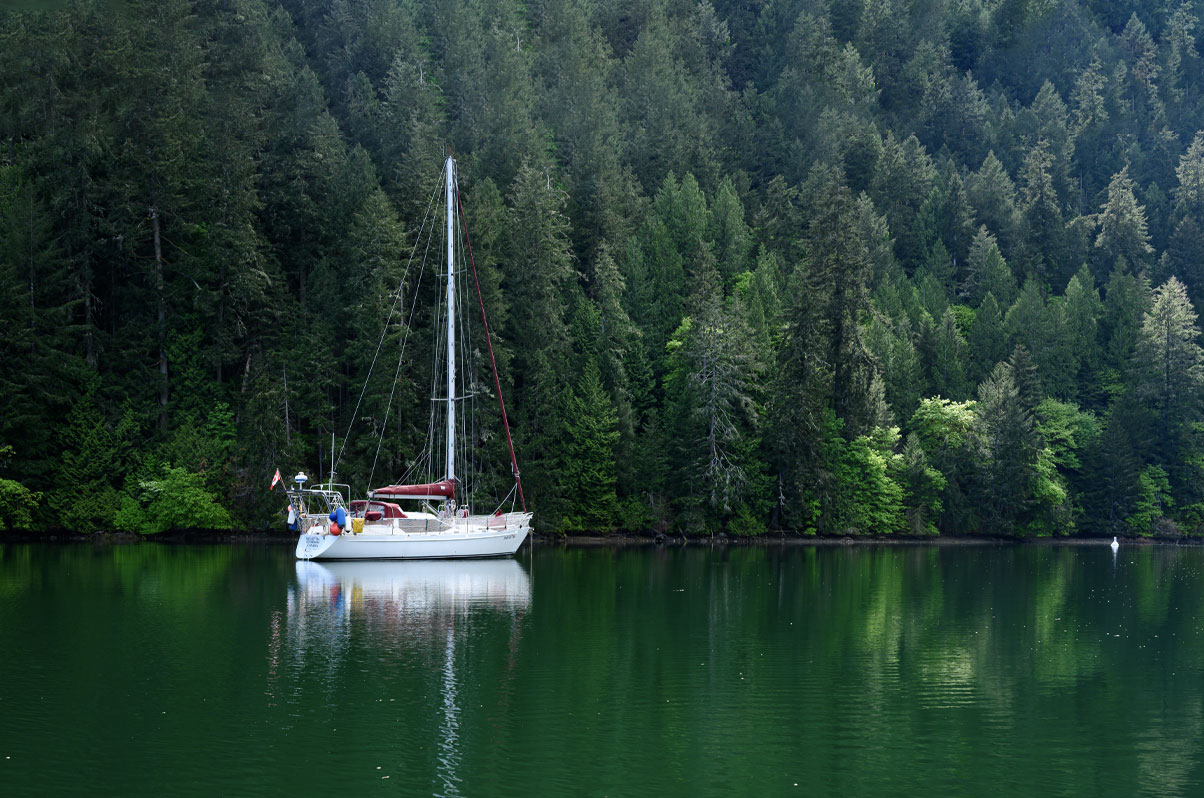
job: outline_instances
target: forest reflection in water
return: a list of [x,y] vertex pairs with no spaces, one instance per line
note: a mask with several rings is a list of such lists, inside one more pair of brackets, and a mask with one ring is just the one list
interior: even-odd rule
[[779,793],[798,783],[815,793],[918,795],[937,791],[1021,794],[1197,794],[1204,766],[1204,548],[1073,546],[964,545],[960,546],[538,548],[517,559],[462,562],[295,563],[284,551],[263,547],[48,547],[0,546],[0,646],[16,655],[0,662],[0,755],[16,793],[80,787],[79,772],[102,773],[103,793],[148,792],[188,779],[199,789],[311,794],[389,779],[392,788],[411,795],[662,792],[668,794]]

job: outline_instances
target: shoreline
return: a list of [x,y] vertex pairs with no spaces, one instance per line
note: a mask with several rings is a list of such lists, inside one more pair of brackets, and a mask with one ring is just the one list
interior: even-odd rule
[[[816,547],[852,546],[979,546],[1008,545],[1107,546],[1111,541],[1111,536],[1019,538],[969,535],[945,536],[809,536],[780,533],[749,537],[668,535],[661,533],[638,534],[624,533],[611,535],[585,534],[563,535],[533,532],[530,537],[531,545],[570,548],[678,548],[686,546],[733,547],[807,546]],[[0,530],[0,543],[29,543],[115,545],[163,544],[178,545],[294,545],[297,539],[296,533],[282,534],[273,531],[237,532],[210,530],[185,530],[145,536],[134,533],[107,532],[87,533],[54,532],[46,533]],[[1157,545],[1204,546],[1204,538],[1186,537],[1119,538],[1123,545]]]

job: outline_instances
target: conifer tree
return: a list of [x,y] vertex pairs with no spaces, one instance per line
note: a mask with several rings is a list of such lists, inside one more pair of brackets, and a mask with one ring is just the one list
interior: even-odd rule
[[[933,186],[937,174],[931,158],[917,138],[912,135],[900,142],[889,132],[884,140],[883,149],[870,195],[876,204],[885,214],[895,238],[895,250],[902,263],[915,267],[927,253],[915,222],[918,213]],[[825,196],[822,192],[811,196],[822,201]]]
[[1088,520],[1107,534],[1116,535],[1124,534],[1127,527],[1126,521],[1132,514],[1138,498],[1138,475],[1141,465],[1133,444],[1131,426],[1125,420],[1126,413],[1114,407],[1105,419],[1099,440],[1088,450],[1085,458],[1087,471],[1092,477],[1086,484],[1083,497]]
[[728,519],[742,506],[758,506],[757,497],[748,498],[750,487],[763,488],[758,477],[763,468],[753,457],[754,452],[740,443],[756,437],[757,413],[751,390],[760,368],[745,320],[746,311],[736,297],[724,300],[717,276],[713,271],[695,291],[691,300],[692,312],[673,339],[673,369],[668,379],[675,423],[674,465],[681,505],[703,514],[698,520],[707,524]]
[[746,271],[751,247],[750,231],[745,223],[743,206],[730,179],[725,177],[720,183],[709,215],[712,228],[706,237],[715,243],[715,259],[721,275],[726,283],[730,283],[734,277]]
[[941,240],[947,248],[957,268],[955,274],[964,268],[971,244],[975,234],[974,214],[963,179],[954,162],[949,161],[943,166],[944,180],[938,223]]
[[1046,347],[1048,343],[1047,336],[1051,331],[1047,323],[1046,301],[1039,285],[1035,278],[1025,282],[1024,288],[1005,316],[1005,322],[1009,335],[1009,340],[1025,346],[1030,355]]
[[861,337],[860,318],[867,308],[870,267],[866,243],[852,223],[856,210],[854,200],[837,173],[818,168],[810,178],[814,197],[822,204],[808,228],[809,259],[805,267],[814,292],[808,298],[798,297],[797,302],[815,302],[820,308],[823,328],[829,336],[826,347],[831,376],[830,406],[846,425],[845,434],[857,434],[866,429],[867,419],[864,397],[873,375],[873,368]]
[[1007,334],[1003,319],[993,293],[988,291],[975,315],[974,325],[969,336],[968,349],[970,365],[969,376],[976,384],[981,382],[1007,354]]
[[781,333],[781,319],[783,303],[783,281],[777,259],[773,254],[762,249],[757,259],[756,267],[742,289],[738,286],[737,290],[747,310],[749,327],[756,343],[758,361],[763,364],[773,363]]
[[1187,426],[1197,419],[1200,408],[1200,391],[1204,386],[1204,351],[1197,342],[1200,332],[1196,325],[1197,316],[1182,283],[1173,277],[1153,292],[1149,310],[1144,314],[1134,354],[1134,362],[1139,378],[1137,388],[1140,396],[1151,403],[1158,419],[1159,461],[1171,464],[1176,472],[1184,447],[1191,445]]
[[553,478],[560,465],[560,441],[564,408],[560,398],[568,352],[568,331],[560,299],[574,276],[567,222],[562,213],[565,197],[552,183],[549,171],[523,161],[510,192],[503,283],[510,309],[505,336],[515,342],[513,368],[517,401],[512,419],[525,435],[526,461],[532,463],[528,497],[534,504],[546,496],[552,516],[565,512],[553,490]]
[[1025,244],[1021,260],[1028,276],[1044,279],[1060,276],[1060,271],[1066,267],[1064,245],[1064,222],[1051,170],[1054,160],[1047,141],[1040,138],[1026,153],[1020,175],[1022,199],[1020,208],[1026,232]]
[[887,402],[898,418],[910,418],[925,389],[925,378],[923,365],[914,345],[911,325],[906,315],[889,320],[876,316],[872,318],[866,332],[866,343],[879,365]]
[[964,366],[966,343],[960,332],[951,309],[946,309],[939,321],[932,328],[929,361],[926,365],[932,394],[956,400],[964,398],[967,391],[964,374]]
[[1068,196],[1070,189],[1070,169],[1074,153],[1074,138],[1070,130],[1068,110],[1053,82],[1046,80],[1042,85],[1031,105],[1022,118],[1020,123],[1030,128],[1030,139],[1047,141],[1051,160],[1050,169],[1054,187],[1060,197]]
[[565,420],[566,446],[563,469],[557,476],[558,487],[568,498],[567,522],[571,528],[606,531],[614,524],[617,517],[615,446],[619,436],[617,415],[609,397],[603,387],[597,365],[591,360],[587,364],[575,389],[570,392]]
[[1076,137],[1082,135],[1088,127],[1101,125],[1108,120],[1109,116],[1105,100],[1104,89],[1107,79],[1102,73],[1103,67],[1097,54],[1088,66],[1081,71],[1075,82],[1075,87],[1072,93],[1072,102],[1074,110],[1074,130]]
[[1100,231],[1094,243],[1095,255],[1100,268],[1110,269],[1122,256],[1136,274],[1149,263],[1153,249],[1150,245],[1144,208],[1138,204],[1134,194],[1134,185],[1126,167],[1113,176],[1108,188],[1108,198],[1101,211],[1100,218]]
[[982,518],[983,530],[1013,535],[1020,531],[1017,527],[1026,517],[1033,507],[1032,483],[1039,450],[1039,443],[1031,413],[1026,407],[1013,379],[1012,366],[1001,362],[978,390],[977,428],[981,439],[981,464],[979,476],[984,504]]
[[463,165],[467,174],[487,176],[503,187],[518,179],[524,161],[538,161],[544,153],[542,127],[534,117],[536,87],[532,75],[532,49],[526,21],[518,2],[501,2],[485,6],[463,0],[439,0],[429,12],[442,21],[431,37],[431,51],[439,66],[435,78],[443,93],[451,144],[457,152],[472,153],[473,163]]
[[1127,58],[1130,80],[1128,98],[1138,120],[1148,123],[1161,115],[1163,111],[1158,82],[1160,67],[1153,39],[1144,23],[1134,11],[1120,36],[1121,48]]
[[1204,227],[1192,216],[1185,216],[1177,224],[1165,250],[1159,260],[1157,275],[1163,281],[1171,276],[1179,278],[1187,287],[1194,306],[1204,299]]
[[37,195],[37,187],[21,165],[0,166],[0,290],[11,299],[0,307],[0,321],[6,333],[0,337],[0,439],[14,447],[13,468],[23,482],[48,487],[54,462],[41,454],[54,450],[54,430],[71,408],[77,396],[77,387],[86,383],[90,371],[80,350],[78,332],[72,321],[78,309],[64,290],[67,279],[62,253],[52,239],[53,231],[51,213]]
[[54,515],[42,521],[53,527],[86,532],[110,529],[118,506],[117,486],[129,468],[128,437],[132,431],[129,418],[115,430],[102,415],[96,399],[97,383],[95,379],[87,392],[76,404],[58,435],[61,457],[57,464],[54,490],[47,498],[47,508]]
[[1176,203],[1176,210],[1193,218],[1197,224],[1204,220],[1204,132],[1197,132],[1185,153],[1180,157],[1176,170],[1177,186],[1172,190]]
[[1023,344],[1017,344],[1007,361],[1022,410],[1031,415],[1035,413],[1042,400],[1043,393],[1037,367],[1033,360],[1029,351]]
[[628,153],[637,174],[644,179],[646,188],[659,183],[673,170],[683,168],[701,174],[708,173],[713,158],[715,118],[706,112],[710,107],[719,112],[727,100],[716,64],[707,64],[702,73],[690,73],[681,56],[691,43],[684,32],[678,32],[662,12],[658,9],[653,11],[619,70],[621,104],[628,134]]
[[1085,265],[1069,282],[1064,293],[1065,301],[1064,305],[1066,332],[1069,344],[1069,355],[1075,366],[1074,380],[1076,397],[1083,401],[1094,398],[1092,394],[1095,388],[1093,384],[1100,362],[1099,326],[1103,311],[1103,305],[1092,274]]
[[1196,49],[1195,36],[1195,28],[1198,22],[1190,1],[1179,4],[1171,14],[1162,36],[1161,47],[1164,51],[1164,88],[1169,102],[1181,105],[1187,98],[1189,88],[1187,77],[1190,72],[1185,68],[1185,64],[1198,64],[1199,55]]
[[970,175],[966,182],[967,196],[974,210],[975,218],[991,233],[1001,238],[1008,257],[1013,257],[1011,249],[1018,244],[1018,230],[1020,221],[1015,186],[999,158],[991,151],[987,155],[978,171]]
[[904,501],[909,530],[914,535],[937,535],[939,531],[936,524],[942,512],[941,495],[947,484],[943,474],[929,465],[927,457],[915,433],[908,436],[902,452],[902,485],[905,491]]
[[1105,292],[1101,334],[1105,342],[1104,359],[1115,379],[1129,367],[1131,356],[1137,343],[1149,299],[1148,283],[1129,273],[1124,261],[1118,262],[1109,279]]
[[993,294],[998,302],[1008,306],[1014,301],[1017,291],[1015,279],[1000,251],[995,238],[984,225],[979,228],[972,241],[970,248],[966,277],[960,288],[961,295],[973,301],[980,301],[989,293]]
[[406,218],[421,220],[436,177],[428,165],[439,162],[444,150],[445,102],[426,49],[417,45],[410,47],[399,47],[378,91],[381,96],[379,114],[379,154],[382,183]]

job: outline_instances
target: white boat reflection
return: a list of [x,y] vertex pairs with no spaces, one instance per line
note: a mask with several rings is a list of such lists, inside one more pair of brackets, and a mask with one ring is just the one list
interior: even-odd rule
[[531,580],[521,564],[512,558],[491,560],[368,561],[325,562],[297,561],[296,568],[298,588],[295,597],[295,609],[304,612],[323,607],[345,617],[362,613],[396,613],[403,620],[415,621],[447,617],[480,609],[514,612],[527,609],[531,601]]

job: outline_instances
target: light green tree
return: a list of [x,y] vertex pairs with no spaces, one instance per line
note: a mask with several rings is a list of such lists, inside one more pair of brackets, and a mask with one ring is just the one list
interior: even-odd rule
[[135,490],[122,493],[119,507],[114,514],[112,524],[118,530],[143,534],[156,534],[174,529],[229,530],[233,525],[228,511],[218,503],[214,494],[205,488],[203,476],[180,468],[165,468],[160,479],[140,480]]

